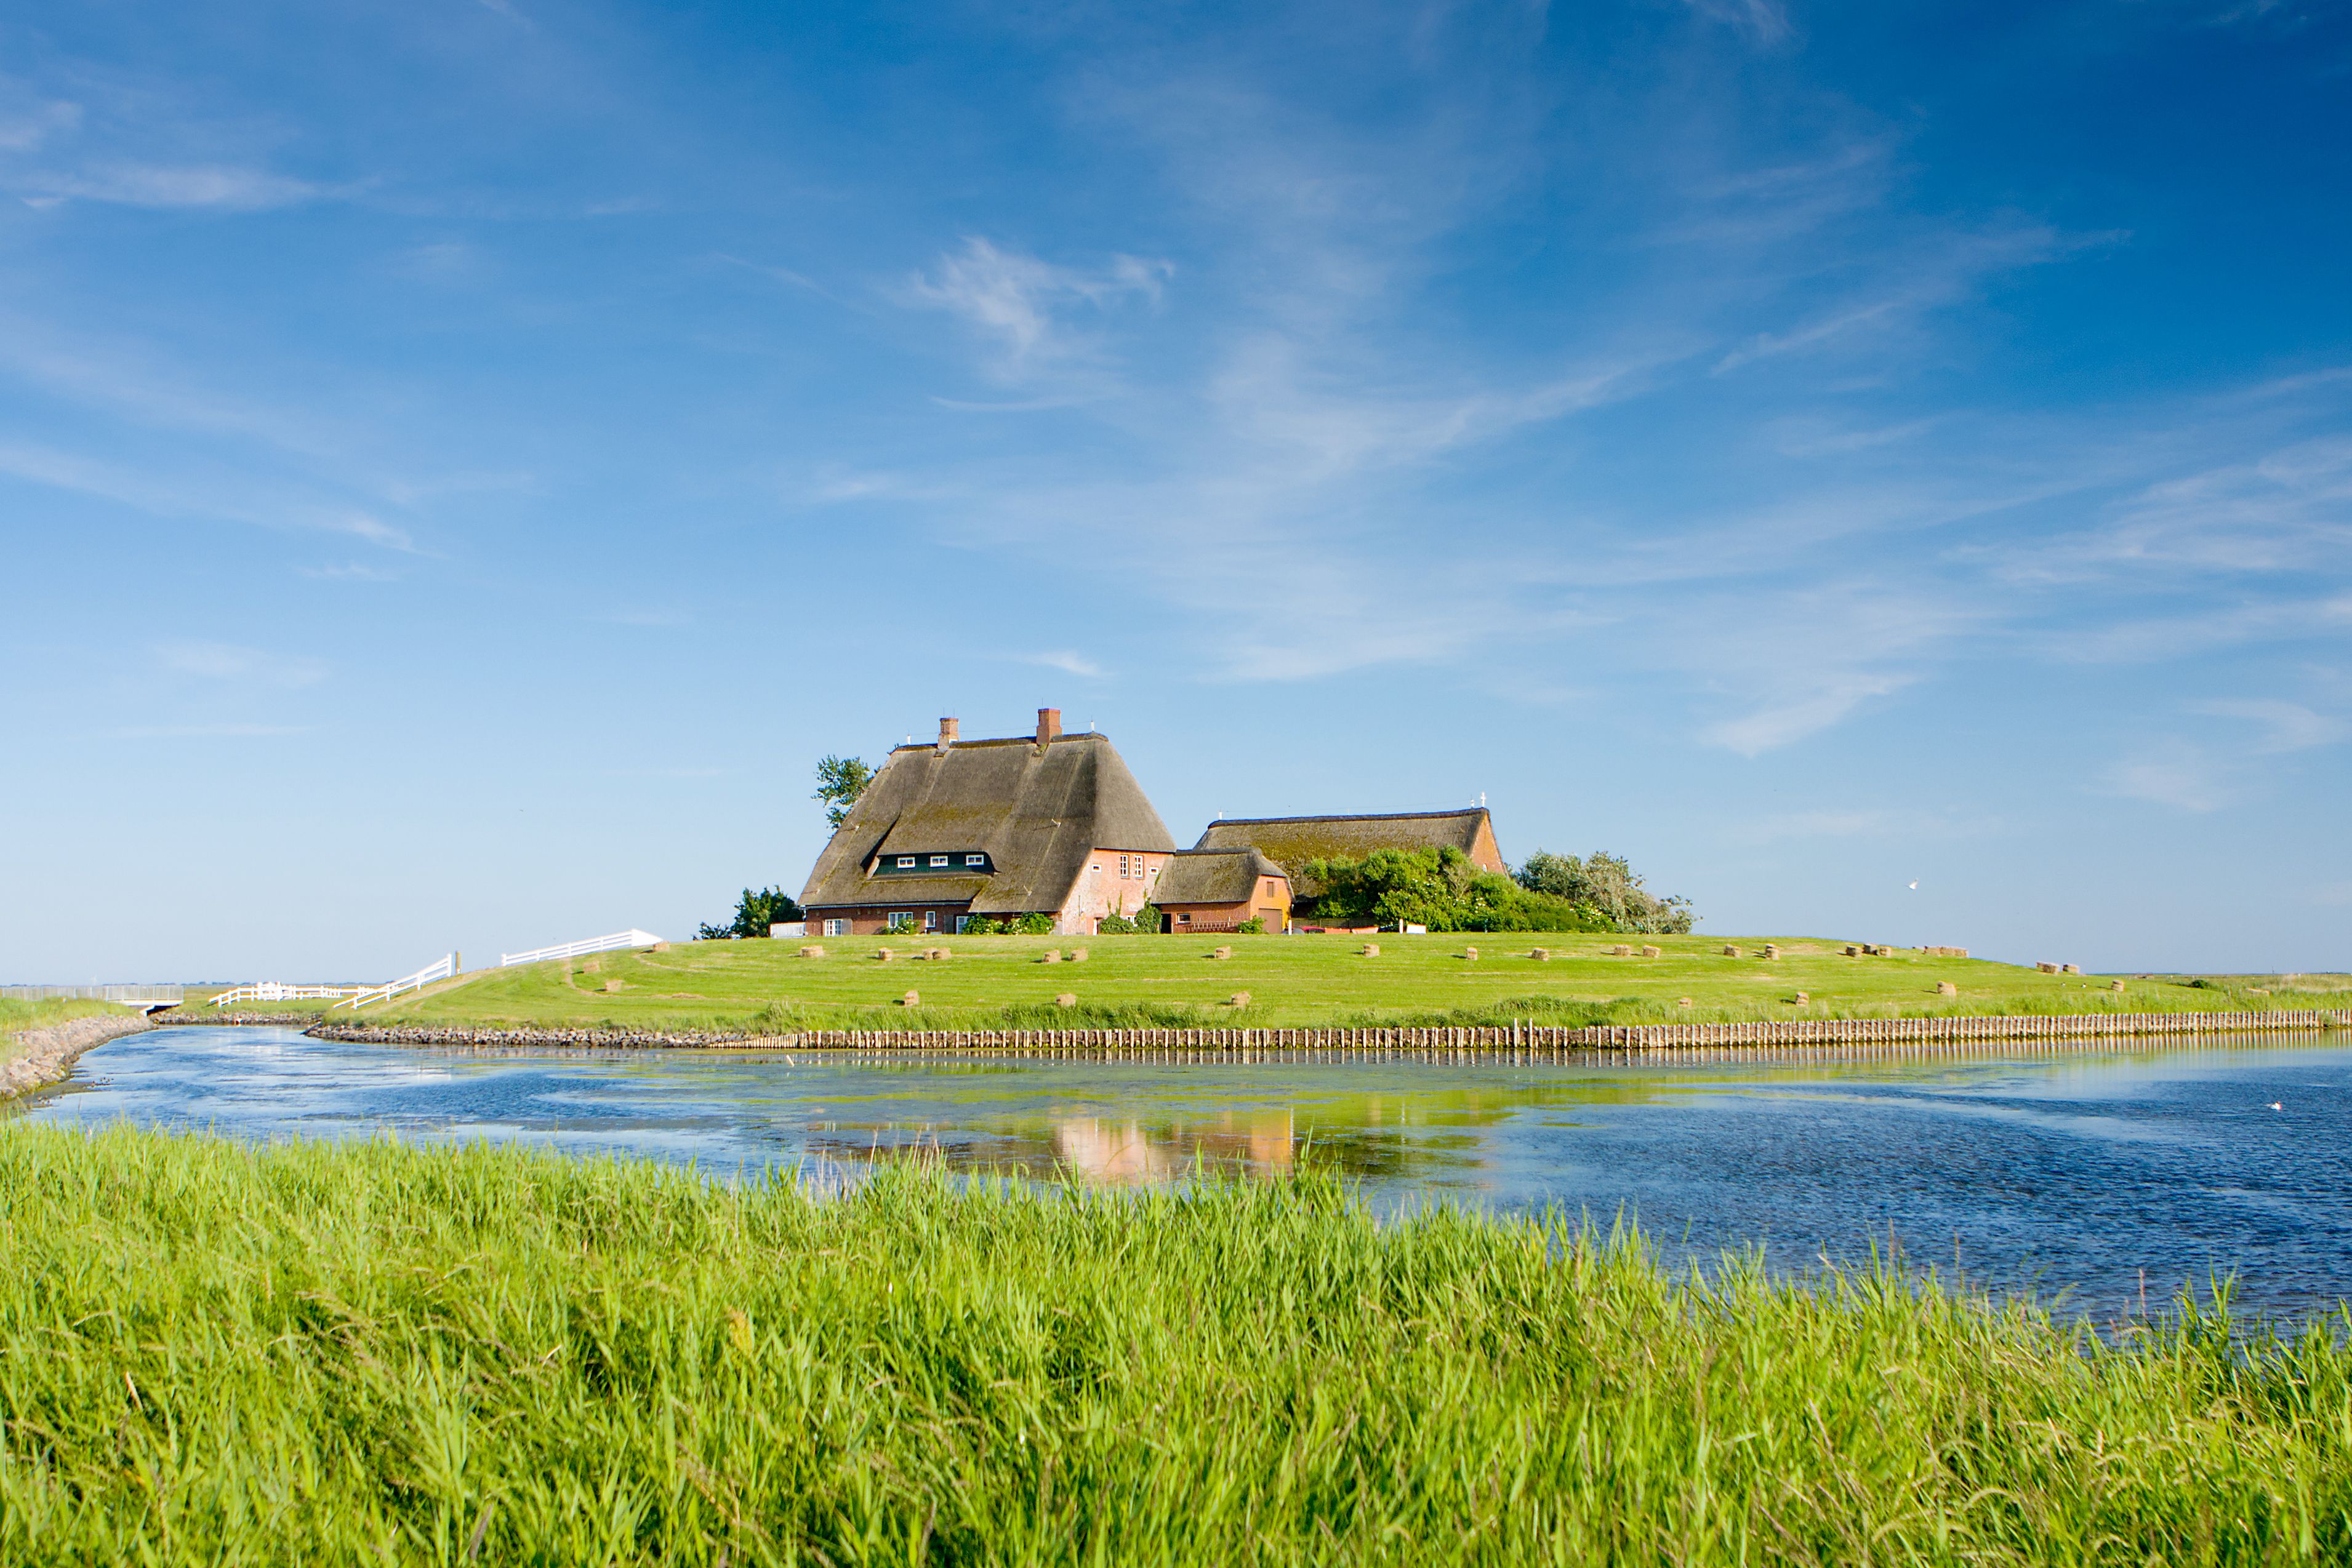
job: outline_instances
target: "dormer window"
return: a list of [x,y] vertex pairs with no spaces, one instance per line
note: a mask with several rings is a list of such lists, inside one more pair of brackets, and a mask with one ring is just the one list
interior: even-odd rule
[[959,874],[982,876],[993,874],[992,862],[985,852],[927,852],[908,854],[888,853],[877,855],[873,862],[873,874],[883,876]]

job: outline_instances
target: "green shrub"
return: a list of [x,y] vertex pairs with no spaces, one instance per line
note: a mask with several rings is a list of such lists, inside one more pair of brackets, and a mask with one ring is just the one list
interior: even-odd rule
[[1265,921],[1261,917],[1253,916],[1234,927],[1235,934],[1264,934],[1266,929]]
[[1444,846],[1414,851],[1378,849],[1361,859],[1314,859],[1301,869],[1322,890],[1303,913],[1306,918],[1390,925],[1420,924],[1433,931],[1608,931],[1613,927],[1592,907],[1525,887],[1511,878],[1484,871],[1457,848]]
[[1625,858],[1597,851],[1581,862],[1571,856],[1558,856],[1539,849],[1514,873],[1517,882],[1534,894],[1581,904],[1596,910],[1608,924],[1603,929],[1642,934],[1687,935],[1693,927],[1696,915],[1686,900],[1677,897],[1662,899],[1647,892]]
[[698,925],[697,940],[763,939],[770,936],[770,925],[803,920],[805,913],[795,900],[779,888],[743,889],[731,922],[723,925]]
[[1031,913],[1020,915],[1007,924],[1006,930],[1010,935],[1025,936],[1041,936],[1053,934],[1055,927],[1055,919],[1052,915],[1041,913]]

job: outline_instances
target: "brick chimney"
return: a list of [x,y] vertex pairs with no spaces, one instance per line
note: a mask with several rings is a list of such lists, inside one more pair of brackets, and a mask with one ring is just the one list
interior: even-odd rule
[[944,755],[960,738],[960,720],[955,717],[942,716],[940,720],[940,728],[937,748],[938,754]]
[[1061,734],[1061,714],[1057,708],[1045,707],[1038,710],[1036,735],[1036,744],[1041,749]]

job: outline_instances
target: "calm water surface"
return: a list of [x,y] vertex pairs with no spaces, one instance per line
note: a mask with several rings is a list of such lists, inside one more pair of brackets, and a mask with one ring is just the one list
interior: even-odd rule
[[1432,1200],[1633,1216],[1679,1256],[1761,1243],[1775,1265],[1792,1269],[1888,1244],[1999,1289],[2032,1288],[2105,1316],[2150,1303],[2217,1271],[2237,1273],[2241,1301],[2262,1311],[2309,1316],[2352,1296],[2352,1036],[2116,1052],[1872,1062],[1481,1065],[1403,1061],[1159,1065],[968,1058],[652,1052],[601,1055],[475,1055],[316,1041],[286,1030],[171,1028],[114,1042],[86,1054],[74,1079],[19,1113],[31,1123],[94,1126],[123,1120],[255,1138],[369,1135],[516,1141],[698,1163],[705,1169],[853,1170],[892,1152],[937,1149],[951,1165],[1130,1183],[1178,1178],[1199,1164],[1257,1174],[1309,1163],[1337,1166],[1384,1208]]

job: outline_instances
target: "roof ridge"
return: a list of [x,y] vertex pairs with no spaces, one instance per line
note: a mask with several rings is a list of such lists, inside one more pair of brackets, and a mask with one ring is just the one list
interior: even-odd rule
[[[890,748],[891,753],[964,750],[981,747],[1010,746],[1036,746],[1038,742],[1034,735],[1012,737],[958,738],[942,749],[936,741],[910,742]],[[1108,735],[1097,731],[1061,733],[1051,737],[1047,744],[1058,744],[1074,741],[1108,741]]]
[[1355,821],[1375,821],[1467,816],[1489,812],[1489,807],[1469,806],[1462,808],[1414,812],[1376,812],[1305,815],[1236,819],[1223,818],[1213,820],[1209,827],[1238,825],[1252,823]]

